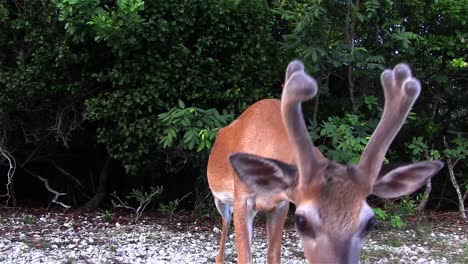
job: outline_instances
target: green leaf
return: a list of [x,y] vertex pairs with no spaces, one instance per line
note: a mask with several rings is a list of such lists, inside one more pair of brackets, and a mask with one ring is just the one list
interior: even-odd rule
[[312,61],[314,63],[316,63],[318,59],[318,57],[316,49],[314,49],[311,51]]
[[185,107],[185,105],[183,101],[179,99],[178,104],[180,108],[184,109]]
[[196,151],[198,152],[202,151],[205,147],[205,141],[202,141],[198,146]]

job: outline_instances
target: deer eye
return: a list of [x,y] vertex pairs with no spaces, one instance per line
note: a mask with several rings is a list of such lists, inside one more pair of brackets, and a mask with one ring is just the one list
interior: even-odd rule
[[363,230],[362,235],[363,237],[367,235],[374,227],[376,223],[377,222],[375,217],[371,217],[366,224],[366,225]]
[[315,233],[313,227],[308,222],[306,217],[302,215],[296,215],[296,226],[298,231],[303,235],[310,236],[308,237],[315,238]]

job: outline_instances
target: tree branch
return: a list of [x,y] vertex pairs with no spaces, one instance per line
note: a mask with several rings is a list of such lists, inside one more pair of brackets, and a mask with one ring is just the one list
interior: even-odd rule
[[46,159],[51,165],[64,175],[70,178],[82,188],[84,188],[81,182],[77,179],[69,172],[67,171],[63,168],[58,165],[55,161],[50,159]]
[[30,154],[23,162],[21,162],[19,166],[22,168],[24,168],[33,158],[41,148],[44,143],[46,138],[50,133],[43,138],[39,142],[36,146],[36,147]]
[[[426,206],[429,199],[429,196],[432,190],[432,179],[431,177],[427,180],[425,189],[424,194],[417,207],[416,208],[417,211],[421,211],[424,210]],[[431,156],[429,154],[427,149],[424,149],[424,156],[426,159],[427,160],[433,160]]]
[[49,207],[51,203],[54,203],[59,205],[67,209],[70,208],[72,207],[59,201],[58,200],[60,196],[63,196],[68,194],[66,193],[61,193],[51,188],[48,182],[48,179],[45,178],[38,175],[27,169],[23,168],[27,173],[37,178],[44,183],[45,188],[50,192],[55,195],[53,199],[50,201],[49,205]]
[[[54,125],[49,128],[49,132],[50,131],[55,133],[55,138],[57,142],[61,142],[64,146],[68,148],[68,143],[70,140],[69,138],[72,132],[80,127],[79,114],[77,110],[73,106],[69,106],[64,108],[57,111],[56,114],[55,121]],[[66,119],[66,116],[70,113],[72,113],[72,118]]]
[[[461,193],[460,186],[458,185],[454,171],[454,164],[451,159],[452,158],[447,157],[447,165],[449,172],[450,178],[455,189],[457,194],[459,205],[459,210],[462,217],[466,219],[467,217],[464,206],[464,200]],[[446,140],[445,136],[443,136],[443,141],[446,148],[449,149],[449,146]]]
[[[99,176],[98,182],[98,186],[97,190],[95,194],[83,207],[84,208],[94,208],[98,207],[101,202],[106,195],[107,193],[107,186],[109,175],[109,170],[111,162],[111,158],[108,156],[106,160]],[[90,181],[93,182],[93,180]]]
[[[8,162],[9,168],[7,174],[6,192],[4,195],[0,195],[0,197],[5,197],[7,198],[4,206],[8,206],[9,201],[11,197],[11,190],[12,186],[13,178],[16,168],[16,162],[14,158],[7,150],[0,146],[0,153]],[[14,206],[16,206],[16,201],[14,201]],[[15,198],[14,196],[13,199]]]

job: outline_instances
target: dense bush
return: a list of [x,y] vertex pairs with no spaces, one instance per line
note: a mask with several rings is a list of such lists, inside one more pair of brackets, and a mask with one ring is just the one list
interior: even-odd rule
[[98,139],[107,146],[112,156],[122,161],[128,172],[136,173],[138,169],[149,163],[148,154],[156,148],[161,131],[156,118],[158,113],[169,109],[180,100],[202,107],[219,107],[232,111],[252,101],[265,96],[278,72],[274,66],[275,45],[272,41],[272,24],[268,7],[263,1],[183,1],[147,3],[138,0],[130,1],[117,1],[115,6],[100,5],[98,1],[58,1],[60,20],[64,22],[70,37],[77,38],[77,42],[87,42],[109,47],[107,57],[100,59],[103,63],[97,72],[90,72],[90,77],[96,79],[98,92],[86,104],[85,119],[99,122]]
[[[342,1],[315,1],[209,0],[205,1],[81,0],[21,1],[0,1],[0,139],[2,183],[6,183],[6,173],[13,174],[8,160],[17,161],[11,191],[18,189],[18,198],[45,201],[53,199],[49,191],[33,192],[35,183],[44,184],[39,179],[48,179],[51,188],[67,194],[59,199],[75,206],[96,206],[111,191],[129,192],[136,186],[164,186],[163,197],[173,192],[172,200],[194,190],[194,181],[205,189],[204,174],[207,155],[218,131],[255,100],[267,97],[278,97],[286,63],[295,56],[302,59],[321,87],[318,96],[304,107],[313,138],[328,157],[341,161],[356,161],[380,115],[383,98],[378,78],[382,69],[403,61],[410,64],[415,74],[423,83],[423,92],[387,156],[389,161],[407,161],[441,157],[449,165],[435,181],[435,192],[446,201],[467,193],[467,162],[468,97],[466,90],[468,73],[466,31],[468,4],[467,0],[423,1],[388,0]],[[461,185],[458,193],[444,187],[454,179]]]
[[[228,113],[237,112],[251,103],[272,93],[273,84],[279,87],[281,72],[278,46],[273,39],[273,23],[269,6],[263,1],[182,1],[144,2],[140,0],[101,1],[93,0],[54,0],[50,1],[9,1],[0,5],[0,62],[0,94],[2,138],[2,148],[14,156],[18,168],[16,175],[39,176],[52,167],[57,177],[48,177],[56,183],[54,187],[61,190],[76,190],[76,180],[84,189],[77,191],[79,198],[88,197],[93,193],[87,174],[93,175],[91,181],[97,182],[99,174],[105,179],[106,159],[108,155],[122,164],[129,176],[136,175],[171,175],[187,166],[195,167],[192,179],[203,173],[206,155],[199,157],[197,150],[208,149],[217,129],[231,119]],[[158,115],[169,111],[182,100],[195,108],[188,108],[194,115],[185,117],[192,125],[190,130],[181,124],[167,122],[164,118],[158,120]],[[168,141],[167,134],[175,126],[184,129],[183,134],[195,136],[181,142],[188,147]],[[90,155],[89,159],[75,156],[77,154]],[[96,144],[96,140],[106,148],[105,152]],[[174,167],[181,158],[186,161]],[[214,107],[226,114],[218,114]]]
[[[414,73],[423,83],[423,92],[387,156],[392,162],[431,159],[444,159],[447,163],[445,174],[449,173],[452,177],[440,177],[433,179],[437,183],[439,195],[453,200],[457,199],[439,186],[446,186],[449,181],[454,185],[461,185],[464,190],[466,202],[468,180],[466,163],[459,163],[467,158],[466,152],[468,120],[468,94],[466,90],[468,75],[466,31],[468,1],[392,1],[367,0],[363,1],[290,1],[278,3],[274,11],[290,24],[291,31],[285,35],[284,47],[305,59],[307,69],[317,77],[321,87],[310,116],[312,120],[313,136],[329,156],[341,160],[356,161],[374,126],[382,105],[376,98],[382,98],[378,77],[382,69],[400,62],[406,62],[410,64]],[[457,189],[458,199],[455,203],[464,204]],[[458,166],[452,166],[455,160]]]

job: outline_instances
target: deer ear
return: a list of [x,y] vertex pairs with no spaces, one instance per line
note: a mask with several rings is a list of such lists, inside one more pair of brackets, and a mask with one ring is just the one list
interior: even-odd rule
[[372,193],[373,194],[382,198],[397,198],[414,192],[427,182],[427,180],[439,171],[444,165],[442,161],[424,161],[413,164],[399,167],[392,170],[375,181]]
[[288,194],[295,185],[297,181],[297,167],[274,159],[265,158],[255,155],[243,153],[234,153],[229,156],[231,164],[239,179],[255,193],[262,196],[277,197],[275,200],[289,200]]

